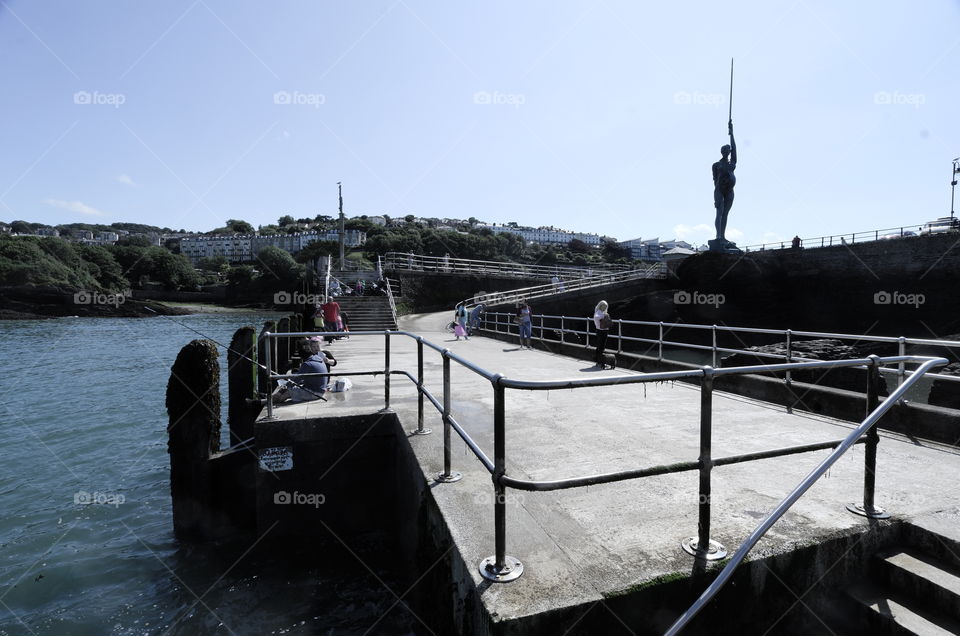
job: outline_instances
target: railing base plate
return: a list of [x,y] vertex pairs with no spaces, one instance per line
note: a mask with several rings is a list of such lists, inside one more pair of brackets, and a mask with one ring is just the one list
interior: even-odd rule
[[699,541],[698,537],[690,537],[685,539],[681,542],[681,546],[684,551],[696,557],[705,559],[708,561],[719,560],[727,557],[727,550],[723,545],[713,540],[710,540],[706,551],[699,550]]
[[849,512],[872,519],[885,519],[890,517],[890,514],[886,512],[883,508],[875,506],[870,509],[865,508],[863,504],[851,503],[846,505],[846,508]]
[[517,559],[508,555],[504,558],[504,567],[498,570],[495,565],[496,561],[495,556],[491,556],[484,559],[479,563],[479,570],[482,576],[487,579],[494,582],[507,582],[515,580],[521,576],[523,572],[523,564]]
[[411,434],[414,435],[427,435],[432,433],[432,429],[425,428],[421,430],[419,429],[415,429],[411,430]]
[[462,473],[455,471],[451,471],[450,475],[446,475],[442,472],[437,475],[437,481],[445,483],[452,483],[460,481],[463,477]]

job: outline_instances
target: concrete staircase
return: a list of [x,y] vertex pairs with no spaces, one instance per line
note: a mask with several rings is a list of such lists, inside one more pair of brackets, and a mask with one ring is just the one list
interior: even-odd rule
[[846,632],[883,635],[897,635],[960,634],[960,541],[937,533],[906,527],[902,544],[874,555],[867,568],[869,577],[848,587],[845,591],[850,612]]
[[346,313],[351,331],[376,330],[396,330],[397,326],[393,318],[388,299],[385,295],[356,297],[352,296],[339,296],[335,299],[340,306],[342,312]]

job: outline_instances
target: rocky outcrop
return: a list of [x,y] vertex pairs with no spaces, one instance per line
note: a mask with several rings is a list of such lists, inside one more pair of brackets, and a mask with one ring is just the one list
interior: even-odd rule
[[0,287],[0,320],[36,319],[75,316],[86,317],[145,317],[158,315],[183,315],[191,313],[185,309],[170,307],[158,302],[137,300],[119,295],[41,287]]
[[[932,385],[928,399],[929,405],[941,406],[956,409],[960,409],[960,382],[947,380],[935,380]],[[938,370],[939,374],[954,376],[960,376],[960,363],[954,362]],[[960,431],[958,431],[956,436],[960,437]]]
[[[813,360],[838,360],[864,358],[868,355],[861,351],[858,346],[848,344],[836,339],[797,340],[791,344],[792,359],[796,362],[798,358]],[[792,372],[792,381],[826,386],[858,392],[866,392],[866,370],[854,368],[841,368],[828,370],[818,369]],[[746,353],[733,354],[722,358],[721,367],[730,367],[774,364],[785,361],[787,346],[784,342],[767,345],[747,347],[746,351],[784,356],[784,358],[774,358]],[[887,395],[885,379],[881,374],[880,395]]]

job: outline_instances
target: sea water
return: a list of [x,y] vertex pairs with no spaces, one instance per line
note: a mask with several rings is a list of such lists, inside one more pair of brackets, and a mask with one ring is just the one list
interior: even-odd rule
[[[248,540],[228,545],[196,545],[177,541],[173,536],[166,429],[165,390],[173,362],[183,345],[202,334],[226,346],[237,328],[248,324],[260,328],[270,314],[227,313],[138,319],[67,318],[30,321],[1,321],[0,392],[0,634],[404,634],[429,633],[402,599],[404,590],[393,568],[384,566],[376,547],[346,538],[340,549],[321,548],[325,554],[294,554]],[[224,445],[230,437],[225,425],[221,434]],[[221,369],[225,369],[226,353],[221,346]],[[226,418],[225,385],[222,418]]]

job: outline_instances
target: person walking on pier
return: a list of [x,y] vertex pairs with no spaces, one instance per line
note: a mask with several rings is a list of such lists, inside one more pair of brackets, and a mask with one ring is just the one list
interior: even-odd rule
[[612,321],[611,317],[607,311],[608,307],[608,301],[602,300],[596,305],[593,317],[596,329],[596,354],[595,358],[596,366],[602,368],[604,367],[603,356],[604,356],[607,337]]
[[516,314],[516,320],[519,326],[519,336],[521,350],[525,347],[532,349],[531,339],[532,335],[532,307],[524,300],[520,300],[518,306]]
[[[340,305],[332,297],[328,297],[325,303],[321,307],[323,319],[325,324],[325,328],[329,331],[343,331],[342,326],[340,312]],[[328,344],[333,342],[334,336],[327,336],[327,340]]]
[[468,316],[466,309],[463,303],[461,303],[456,306],[454,318],[454,333],[458,341],[462,335],[466,341],[470,339],[466,328]]
[[467,326],[468,335],[473,331],[479,328],[485,309],[485,305],[481,303],[473,307],[469,314],[469,318]]

